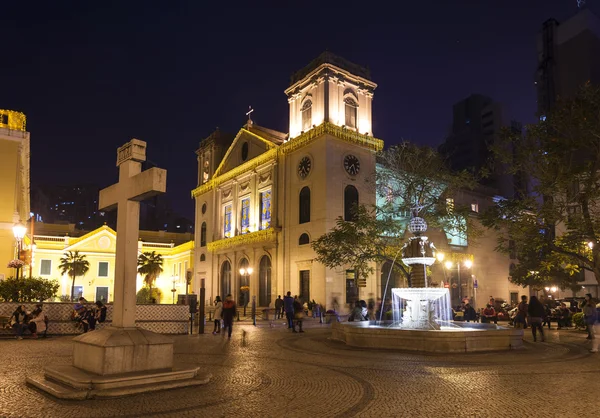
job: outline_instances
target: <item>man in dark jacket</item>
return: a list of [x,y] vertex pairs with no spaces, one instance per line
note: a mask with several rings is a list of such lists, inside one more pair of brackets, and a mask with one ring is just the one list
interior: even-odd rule
[[465,322],[476,321],[477,317],[477,315],[475,310],[468,302],[465,306],[464,313],[464,318]]
[[223,303],[222,316],[224,325],[224,329],[228,329],[228,338],[231,338],[233,321],[235,315],[237,310],[236,304],[233,299],[231,294],[228,294],[225,299]]
[[283,299],[283,304],[286,317],[288,324],[288,329],[294,329],[294,323],[293,325],[294,317],[294,299],[291,295],[291,291],[288,291],[286,295]]
[[275,319],[279,319],[282,317],[283,313],[283,300],[281,299],[281,295],[278,295],[278,297],[275,302]]

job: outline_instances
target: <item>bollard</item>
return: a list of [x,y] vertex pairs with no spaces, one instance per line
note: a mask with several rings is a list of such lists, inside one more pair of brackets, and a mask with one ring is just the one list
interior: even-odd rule
[[256,326],[256,296],[253,296],[252,299],[252,311],[253,325]]
[[199,299],[200,299],[199,314],[199,328],[198,333],[200,334],[204,334],[205,326],[205,279],[201,279],[201,283]]

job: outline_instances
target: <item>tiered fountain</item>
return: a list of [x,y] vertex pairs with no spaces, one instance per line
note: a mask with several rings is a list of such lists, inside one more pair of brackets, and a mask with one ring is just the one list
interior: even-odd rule
[[427,267],[433,265],[436,260],[436,248],[423,234],[427,229],[427,224],[424,219],[420,218],[414,210],[408,229],[413,235],[402,249],[402,261],[411,268],[411,279],[410,288],[391,288],[393,320],[384,320],[358,322],[336,323],[332,326],[332,338],[353,346],[379,348],[391,348],[427,352],[462,352],[507,350],[522,347],[523,330],[507,328],[491,324],[454,322],[448,288],[428,287]]

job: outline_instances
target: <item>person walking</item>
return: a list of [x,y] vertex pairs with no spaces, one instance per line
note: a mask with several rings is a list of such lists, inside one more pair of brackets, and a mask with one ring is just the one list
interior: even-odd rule
[[[299,331],[297,332],[303,333],[303,322],[305,314],[302,303],[300,302],[298,298],[295,298],[293,303],[294,309],[294,318],[298,327]],[[294,323],[293,326],[293,332],[296,332],[295,325]]]
[[585,339],[593,340],[598,337],[595,334],[595,329],[594,325],[597,323],[598,315],[596,307],[596,303],[593,299],[591,293],[585,294],[585,299],[581,307],[584,315],[584,319],[586,326],[588,335]]
[[291,295],[291,291],[288,291],[286,295],[283,299],[284,311],[285,311],[288,327],[288,329],[294,329],[294,299]]
[[233,299],[231,294],[227,294],[222,309],[223,327],[228,329],[228,338],[231,338],[233,322],[234,317],[237,309],[235,301]]
[[539,330],[541,337],[543,343],[545,338],[542,324],[545,316],[545,311],[544,307],[537,297],[532,296],[529,303],[528,310],[529,322],[531,326],[533,338],[535,343],[537,340],[537,330]]
[[527,296],[523,295],[520,302],[517,307],[517,311],[514,322],[515,328],[520,329],[527,328],[527,321],[528,309]]
[[214,322],[213,336],[214,335],[219,334],[221,329],[221,325],[223,306],[220,296],[216,296],[215,301]]
[[281,299],[281,295],[278,295],[278,296],[275,302],[275,319],[281,319],[283,314],[283,300]]

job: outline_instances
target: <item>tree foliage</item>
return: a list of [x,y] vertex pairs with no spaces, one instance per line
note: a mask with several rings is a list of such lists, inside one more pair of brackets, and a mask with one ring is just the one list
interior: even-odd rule
[[484,224],[497,230],[500,234],[498,250],[514,252],[518,255],[519,262],[511,274],[514,282],[525,286],[531,284],[541,286],[550,282],[566,287],[576,288],[582,270],[592,271],[600,284],[600,89],[587,84],[574,99],[560,101],[552,112],[537,123],[527,127],[524,135],[508,130],[504,131],[497,146],[493,150],[497,160],[506,166],[510,174],[521,177],[526,173],[531,181],[518,183],[517,197],[502,201],[484,214]]
[[311,246],[317,254],[316,260],[330,268],[350,266],[355,270],[355,277],[366,279],[374,272],[372,262],[384,260],[390,254],[399,251],[401,247],[402,225],[390,218],[378,219],[376,209],[370,210],[363,205],[359,205],[355,210],[354,221],[347,221],[340,217],[336,218],[336,225],[327,233],[312,242]]
[[0,299],[4,302],[41,302],[45,300],[54,298],[56,295],[60,286],[57,280],[49,280],[42,278],[21,278],[10,277],[0,281]]
[[84,276],[88,272],[89,268],[89,263],[86,259],[86,256],[79,254],[79,251],[66,251],[60,261],[60,263],[58,267],[62,275],[63,274],[67,274],[72,279],[71,294],[71,300],[74,300],[75,281],[77,276]]
[[475,176],[467,171],[455,172],[450,169],[444,157],[432,148],[404,142],[399,145],[391,147],[379,155],[378,162],[381,168],[377,170],[376,177],[377,193],[385,198],[385,202],[379,209],[388,216],[397,216],[401,214],[409,214],[417,207],[419,212],[418,216],[424,219],[430,227],[442,229],[448,234],[463,237],[475,238],[481,234],[481,229],[472,221],[470,206],[459,203],[456,198],[461,192],[474,189],[477,184]]
[[152,294],[152,289],[157,277],[164,271],[162,267],[163,263],[162,255],[153,251],[151,252],[145,252],[139,255],[137,263],[138,267],[138,273],[144,276],[144,282],[146,286],[150,289],[150,294]]
[[160,303],[162,296],[162,292],[157,288],[144,287],[138,291],[136,295],[136,303],[141,304]]

